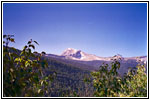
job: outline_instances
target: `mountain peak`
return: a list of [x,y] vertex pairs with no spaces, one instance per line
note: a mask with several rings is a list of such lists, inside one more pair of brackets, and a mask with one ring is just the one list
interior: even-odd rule
[[67,48],[62,54],[62,56],[67,56],[76,58],[80,59],[82,56],[81,50],[77,50],[72,48]]
[[106,58],[102,58],[101,56],[101,58],[97,56],[91,54],[87,54],[87,53],[80,51],[82,50],[78,50],[71,48],[67,48],[62,54],[61,56],[66,56],[64,57],[68,59],[79,60],[85,61],[98,60],[103,60]]
[[64,50],[63,54],[66,53],[64,54],[68,53],[66,54],[70,53],[68,54],[73,53],[74,53],[78,51],[79,50],[77,50],[73,48],[66,48],[68,49]]
[[77,50],[73,48],[72,48],[68,48],[65,50]]

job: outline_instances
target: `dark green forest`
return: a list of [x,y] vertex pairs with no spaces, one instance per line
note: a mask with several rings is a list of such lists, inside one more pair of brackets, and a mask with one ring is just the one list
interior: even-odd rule
[[3,35],[3,96],[6,97],[147,97],[147,76],[145,68],[147,66],[142,63],[138,64],[136,69],[129,69],[128,73],[124,74],[124,76],[120,76],[118,72],[119,68],[120,68],[120,64],[119,60],[113,59],[112,63],[108,65],[104,63],[105,64],[100,65],[99,70],[95,71],[91,71],[80,68],[72,64],[68,64],[64,62],[51,58],[44,56],[46,54],[44,51],[40,53],[36,52],[36,48],[39,44],[38,42],[31,39],[27,43],[21,51],[13,47],[9,47],[9,43],[15,43],[14,35]]

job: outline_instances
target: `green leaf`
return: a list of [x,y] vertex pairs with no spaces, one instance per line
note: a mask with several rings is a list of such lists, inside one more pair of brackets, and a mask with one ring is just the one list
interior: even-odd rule
[[41,82],[41,85],[43,85],[43,79]]
[[49,79],[47,78],[49,77],[45,77],[45,80]]
[[20,56],[24,54],[25,53],[24,50],[20,53]]
[[25,45],[23,49],[24,50],[28,47]]
[[7,36],[8,35],[3,35],[3,38],[6,38]]
[[41,89],[40,90],[39,88],[38,93],[40,93]]
[[35,51],[32,53],[36,54],[39,52]]
[[46,54],[43,50],[41,53],[41,54],[45,55]]
[[13,61],[18,62],[20,61],[20,58],[14,58],[16,59]]
[[28,51],[30,55],[31,53],[31,49],[29,47]]
[[25,63],[25,67],[31,66],[30,65],[29,61],[26,61]]
[[37,41],[33,41],[38,45],[39,45]]
[[13,38],[10,38],[11,43],[12,42],[15,42]]
[[28,41],[28,44],[31,44],[31,41]]
[[29,47],[33,47],[31,48],[35,49],[35,46],[33,45],[29,45]]

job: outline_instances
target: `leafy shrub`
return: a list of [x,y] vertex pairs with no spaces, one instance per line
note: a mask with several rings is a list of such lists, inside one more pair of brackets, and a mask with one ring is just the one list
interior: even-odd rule
[[99,70],[95,72],[92,72],[91,75],[92,75],[94,79],[93,81],[95,89],[96,89],[94,95],[100,97],[146,97],[147,95],[147,76],[145,72],[145,66],[141,64],[140,63],[137,67],[137,69],[132,69],[128,71],[129,72],[122,77],[120,75],[119,77],[118,70],[120,67],[120,62],[115,59],[111,64],[111,69],[108,68],[110,68],[108,64],[105,64],[101,65]]
[[46,67],[47,69],[48,64],[46,60],[41,60],[41,57],[46,53],[44,52],[40,53],[40,54],[36,52],[32,52],[35,48],[34,44],[38,44],[37,42],[32,40],[28,41],[27,46],[26,44],[21,52],[19,52],[14,48],[7,47],[10,42],[15,42],[13,35],[4,35],[3,37],[4,39],[3,44],[3,95],[5,96],[14,97],[35,96],[45,96],[49,94],[48,87],[50,84],[52,76],[50,75],[46,75],[45,72]]

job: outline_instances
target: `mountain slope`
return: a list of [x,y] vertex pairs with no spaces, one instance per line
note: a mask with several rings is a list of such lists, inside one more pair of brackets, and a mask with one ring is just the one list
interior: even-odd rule
[[114,59],[118,59],[121,64],[121,66],[119,70],[119,73],[123,75],[125,73],[128,71],[128,68],[132,67],[132,68],[137,66],[137,65],[139,61],[140,60],[143,64],[145,63],[146,65],[147,61],[147,56],[131,57],[123,57],[119,54],[116,55],[112,57],[99,57],[95,55],[89,54],[86,53],[81,51],[82,50],[78,50],[71,48],[69,48],[65,50],[60,56],[56,55],[46,55],[47,57],[51,57],[63,62],[65,62],[69,64],[79,66],[77,67],[89,70],[98,70],[100,65],[102,65],[104,63],[110,64],[113,60]]

